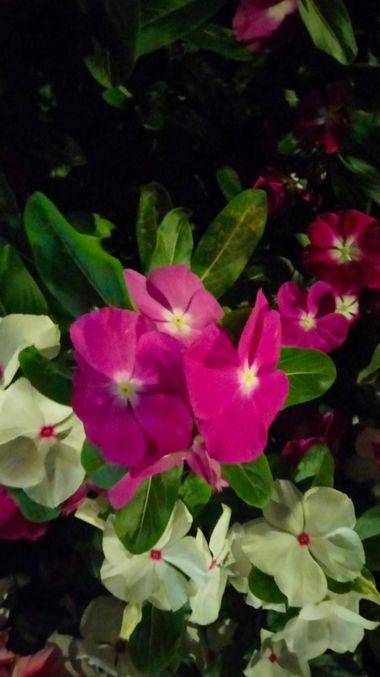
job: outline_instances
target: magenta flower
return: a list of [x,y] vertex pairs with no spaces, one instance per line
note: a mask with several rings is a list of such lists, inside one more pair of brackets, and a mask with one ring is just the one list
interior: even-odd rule
[[378,222],[373,218],[357,210],[349,210],[336,213],[329,213],[318,216],[309,226],[308,233],[310,244],[304,250],[304,263],[307,269],[319,279],[328,281],[335,288],[336,292],[345,293],[357,291],[363,287],[380,288],[380,231]]
[[343,314],[337,312],[336,305],[336,296],[334,290],[327,282],[317,282],[307,289],[293,282],[283,283],[279,290],[277,298],[281,318],[282,340],[283,345],[293,346],[316,349],[324,352],[328,352],[342,344],[348,333],[350,322]]
[[279,313],[270,310],[263,294],[259,290],[254,308],[242,333],[237,350],[233,345],[225,331],[215,326],[208,328],[201,337],[185,354],[185,372],[191,403],[210,456],[222,462],[243,462],[252,460],[262,452],[266,444],[268,427],[281,407],[286,397],[288,388],[287,377],[283,372],[276,370],[281,340]]
[[302,100],[298,109],[298,114],[294,129],[294,134],[302,145],[308,147],[319,146],[326,154],[333,154],[337,153],[342,143],[348,121],[346,109],[348,96],[347,86],[343,83],[334,83],[327,86],[325,90],[313,91],[306,95]]
[[215,322],[223,316],[223,310],[212,294],[207,291],[199,278],[184,265],[176,264],[155,269],[146,278],[136,271],[129,269],[125,270],[125,277],[128,289],[135,304],[141,313],[152,321],[158,330],[170,334],[188,346],[198,337],[205,327]]
[[246,44],[251,51],[259,51],[265,47],[268,39],[278,32],[284,21],[287,17],[297,11],[298,7],[297,0],[241,0],[233,19],[232,27],[237,40]]
[[105,308],[82,316],[71,325],[71,337],[79,367],[74,378],[73,407],[83,422],[88,439],[102,451],[106,460],[131,467],[148,457],[153,461],[159,456],[187,447],[191,441],[192,419],[190,408],[186,400],[186,390],[183,376],[181,343],[166,334],[148,330],[145,319],[132,312],[113,308]]
[[38,523],[32,522],[25,518],[20,511],[16,503],[3,487],[0,486],[0,539],[9,540],[15,540],[22,539],[35,540],[41,537],[46,531],[49,526],[45,523]]

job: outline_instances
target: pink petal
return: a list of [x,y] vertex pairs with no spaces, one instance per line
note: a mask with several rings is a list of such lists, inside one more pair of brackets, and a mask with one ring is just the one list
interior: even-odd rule
[[339,214],[327,213],[319,216],[309,225],[308,234],[313,247],[329,248],[333,246],[335,239],[341,235],[339,227]]
[[277,302],[281,316],[284,316],[297,319],[302,313],[308,311],[307,302],[307,290],[299,284],[292,282],[288,282],[283,284],[282,284],[277,293]]
[[257,367],[271,368],[275,366],[279,360],[281,337],[281,325],[279,312],[270,310],[267,301],[261,290],[259,290],[257,296],[255,305],[241,335],[238,348],[238,353],[242,364],[247,363],[251,366],[254,362]]
[[334,289],[329,283],[319,281],[312,285],[307,292],[308,296],[308,311],[318,317],[335,312],[336,308],[336,303]]
[[136,354],[136,361],[133,373],[133,377],[140,380],[144,383],[144,390],[151,392],[173,392],[186,398],[186,388],[183,369],[183,349],[181,344],[176,339],[161,332],[155,331],[150,331],[141,336],[138,343]]
[[191,318],[191,326],[196,329],[201,329],[213,322],[217,322],[224,314],[222,308],[213,295],[203,288],[194,293],[187,310]]
[[146,437],[151,443],[153,449],[158,452],[168,453],[180,450],[188,447],[191,441],[192,427],[192,419],[191,410],[184,401],[175,395],[167,394],[144,394],[134,411],[135,416]]
[[132,298],[134,303],[141,312],[154,321],[158,321],[163,319],[164,309],[168,307],[167,303],[164,298],[159,301],[147,292],[147,281],[145,277],[139,273],[131,269],[125,269],[124,274],[128,290]]
[[147,291],[153,298],[162,303],[165,301],[165,307],[172,309],[178,309],[186,311],[195,292],[204,289],[202,282],[195,274],[191,272],[187,266],[182,264],[175,264],[153,270],[149,275],[147,281]]
[[284,403],[288,393],[288,379],[285,373],[278,370],[260,378],[257,386],[250,397],[255,409],[257,417],[268,427],[272,422]]

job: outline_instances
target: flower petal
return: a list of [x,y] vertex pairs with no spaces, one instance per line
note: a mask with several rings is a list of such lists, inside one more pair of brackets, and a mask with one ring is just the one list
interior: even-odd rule
[[296,488],[294,484],[286,480],[276,480],[274,483],[273,492],[270,500],[263,509],[263,514],[265,518],[271,526],[298,536],[304,529],[304,519],[302,505],[302,493]]
[[305,531],[313,535],[318,536],[325,535],[342,527],[353,528],[356,522],[354,507],[350,498],[344,493],[328,487],[313,487],[306,492],[303,498],[303,508],[305,516]]
[[10,487],[25,488],[30,487],[37,484],[43,480],[45,473],[43,457],[34,441],[26,437],[18,437],[0,446],[0,483]]
[[354,531],[348,528],[341,528],[326,536],[320,537],[312,537],[309,546],[310,551],[320,564],[327,575],[335,580],[343,582],[355,579],[360,573],[364,565],[365,561],[363,546],[359,537]]

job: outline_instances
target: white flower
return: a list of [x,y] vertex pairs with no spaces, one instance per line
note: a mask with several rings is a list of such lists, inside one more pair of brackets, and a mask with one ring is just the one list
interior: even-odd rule
[[252,563],[262,571],[273,576],[280,590],[287,596],[290,606],[300,606],[321,601],[327,595],[327,583],[325,575],[342,582],[353,580],[359,575],[364,564],[364,550],[358,535],[354,532],[355,518],[354,508],[351,500],[344,494],[331,488],[321,487],[313,487],[304,495],[289,481],[277,480],[274,485],[274,490],[270,501],[263,510],[264,519],[254,520],[245,527],[246,539],[242,546]]
[[209,545],[201,531],[198,530],[196,540],[200,549],[204,554],[206,568],[205,573],[206,579],[204,583],[200,585],[193,581],[190,587],[190,595],[189,600],[192,611],[190,621],[203,625],[209,624],[215,621],[218,616],[224,591],[227,583],[227,571],[222,567],[228,551],[229,545],[227,538],[227,533],[231,516],[231,511],[229,507],[222,505],[223,512],[216,525],[211,535]]
[[159,609],[176,611],[188,601],[188,582],[183,573],[200,584],[206,580],[206,568],[204,555],[195,538],[186,536],[192,524],[192,517],[183,503],[178,501],[164,533],[155,545],[149,551],[135,556],[127,550],[115,534],[112,515],[108,519],[104,530],[103,547],[105,558],[101,571],[101,577],[104,585],[111,593],[120,599],[137,604],[147,600]]
[[245,677],[310,677],[310,669],[305,659],[298,656],[294,652],[290,651],[284,639],[280,635],[275,635],[263,629],[260,634],[262,643],[261,650],[254,653],[244,673]]
[[18,357],[20,352],[25,348],[30,346],[34,346],[46,357],[50,359],[56,356],[59,352],[60,334],[58,327],[51,321],[49,317],[42,315],[12,314],[0,319],[0,390],[9,385],[17,371],[19,364]]
[[355,592],[350,592],[346,594],[335,594],[329,591],[327,599],[317,604],[308,604],[302,608],[298,616],[290,620],[281,633],[292,651],[301,654],[307,661],[323,654],[329,649],[337,653],[353,652],[363,638],[365,629],[371,630],[377,627],[379,623],[368,620],[359,615],[359,602],[362,595]]
[[20,378],[3,393],[0,410],[0,483],[6,486],[21,488],[35,501],[52,508],[57,506],[72,495],[82,483],[85,473],[80,462],[80,453],[84,438],[83,426],[73,413],[71,408],[57,403],[43,396],[24,378]]

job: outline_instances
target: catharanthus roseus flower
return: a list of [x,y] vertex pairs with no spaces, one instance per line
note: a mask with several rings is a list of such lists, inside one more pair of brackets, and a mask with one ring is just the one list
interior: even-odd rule
[[280,27],[288,16],[296,12],[298,8],[297,0],[241,0],[233,19],[232,26],[237,40],[246,44],[249,49],[253,51],[258,51],[264,48],[271,37],[278,32]]
[[3,392],[0,409],[0,482],[6,486],[23,488],[32,499],[49,507],[55,507],[68,498],[76,491],[83,481],[85,474],[80,462],[80,454],[84,439],[83,427],[79,420],[75,417],[71,408],[57,403],[43,396],[24,378],[20,378]]
[[206,568],[205,572],[206,580],[200,585],[194,581],[190,584],[190,594],[189,601],[192,612],[189,620],[200,625],[207,625],[214,622],[218,617],[223,595],[227,582],[228,575],[227,571],[223,566],[229,550],[229,542],[227,538],[227,534],[231,516],[231,510],[227,505],[222,505],[222,514],[215,526],[213,530],[208,545],[203,533],[198,529],[196,539],[200,549],[204,554]]
[[200,279],[184,264],[175,264],[153,270],[146,278],[136,271],[129,269],[125,270],[125,277],[128,289],[135,304],[141,313],[153,322],[156,329],[172,335],[186,345],[190,345],[201,333],[204,328],[220,319],[223,315],[223,310],[212,294],[206,290]]
[[71,325],[71,337],[79,367],[74,379],[73,408],[84,424],[88,439],[99,448],[107,459],[118,464],[132,467],[143,460],[153,463],[160,455],[186,448],[190,444],[192,429],[192,418],[190,409],[187,403],[182,364],[182,348],[178,341],[164,333],[148,330],[146,320],[131,311],[106,308],[84,315]]
[[314,402],[287,409],[278,416],[273,427],[274,434],[279,444],[283,446],[281,454],[287,460],[298,463],[313,445],[327,445],[334,455],[338,455],[340,450],[343,435],[345,431],[347,420],[339,411],[320,411],[318,406]]
[[342,294],[336,296],[336,312],[341,314],[352,323],[359,317],[360,311],[359,304],[359,300],[357,294]]
[[305,659],[289,649],[285,640],[280,634],[276,635],[263,629],[260,634],[262,644],[260,651],[255,651],[248,665],[243,674],[247,677],[310,677],[310,669]]
[[140,603],[147,600],[160,609],[176,611],[186,603],[188,598],[188,582],[185,575],[201,584],[206,580],[206,571],[204,555],[194,537],[186,536],[192,525],[192,518],[184,504],[178,501],[164,533],[155,545],[147,552],[137,555],[130,553],[123,545],[116,535],[113,526],[113,517],[108,518],[104,532],[103,547],[105,559],[101,569],[102,582],[111,593],[120,599],[134,603]]
[[279,588],[287,597],[290,606],[300,606],[321,601],[327,595],[327,586],[326,575],[339,582],[351,581],[358,577],[364,564],[364,551],[359,537],[354,530],[355,514],[352,502],[345,494],[327,487],[313,487],[303,495],[290,481],[276,480],[272,497],[263,510],[264,519],[256,519],[246,525],[246,539],[242,546],[252,563],[265,573],[273,576]]
[[281,321],[282,343],[285,345],[316,349],[324,352],[328,352],[342,344],[346,338],[349,328],[349,322],[343,314],[337,312],[336,297],[334,290],[327,282],[317,282],[307,289],[294,282],[287,282],[280,287],[277,298]]
[[380,288],[380,231],[378,222],[373,218],[357,210],[348,210],[335,213],[327,213],[319,216],[309,225],[308,234],[311,243],[304,250],[304,262],[307,269],[319,279],[327,281],[333,286],[336,291],[345,294],[358,291],[363,287]]
[[64,667],[61,651],[55,646],[48,646],[34,654],[26,656],[18,657],[9,677],[48,677],[70,677],[70,673]]
[[334,154],[339,150],[348,122],[346,109],[348,92],[346,84],[337,83],[327,86],[325,90],[313,91],[306,95],[300,102],[297,119],[295,124],[294,133],[301,144],[305,146],[319,146],[326,154]]
[[267,168],[261,172],[253,187],[257,189],[261,189],[265,191],[267,195],[269,212],[273,217],[282,214],[289,205],[291,199],[297,196],[301,196],[305,201],[311,201],[312,197],[311,193],[306,191],[306,181],[300,179],[295,173],[287,174],[275,169]]
[[254,308],[244,328],[237,349],[233,345],[225,332],[217,327],[208,328],[199,340],[189,348],[185,355],[185,371],[191,403],[210,456],[222,462],[242,462],[254,459],[262,452],[266,444],[268,427],[280,409],[287,395],[288,384],[286,375],[275,368],[279,358],[280,342],[280,318],[278,313],[269,309],[264,295],[259,290]]
[[18,356],[23,349],[29,346],[34,346],[46,357],[50,359],[56,356],[59,352],[60,334],[58,327],[47,316],[41,315],[17,314],[11,314],[0,319],[0,389],[5,388],[12,380],[19,366]]
[[0,539],[11,540],[23,539],[34,540],[38,539],[46,532],[48,525],[44,523],[31,522],[23,516],[15,501],[7,492],[4,488],[0,486]]

